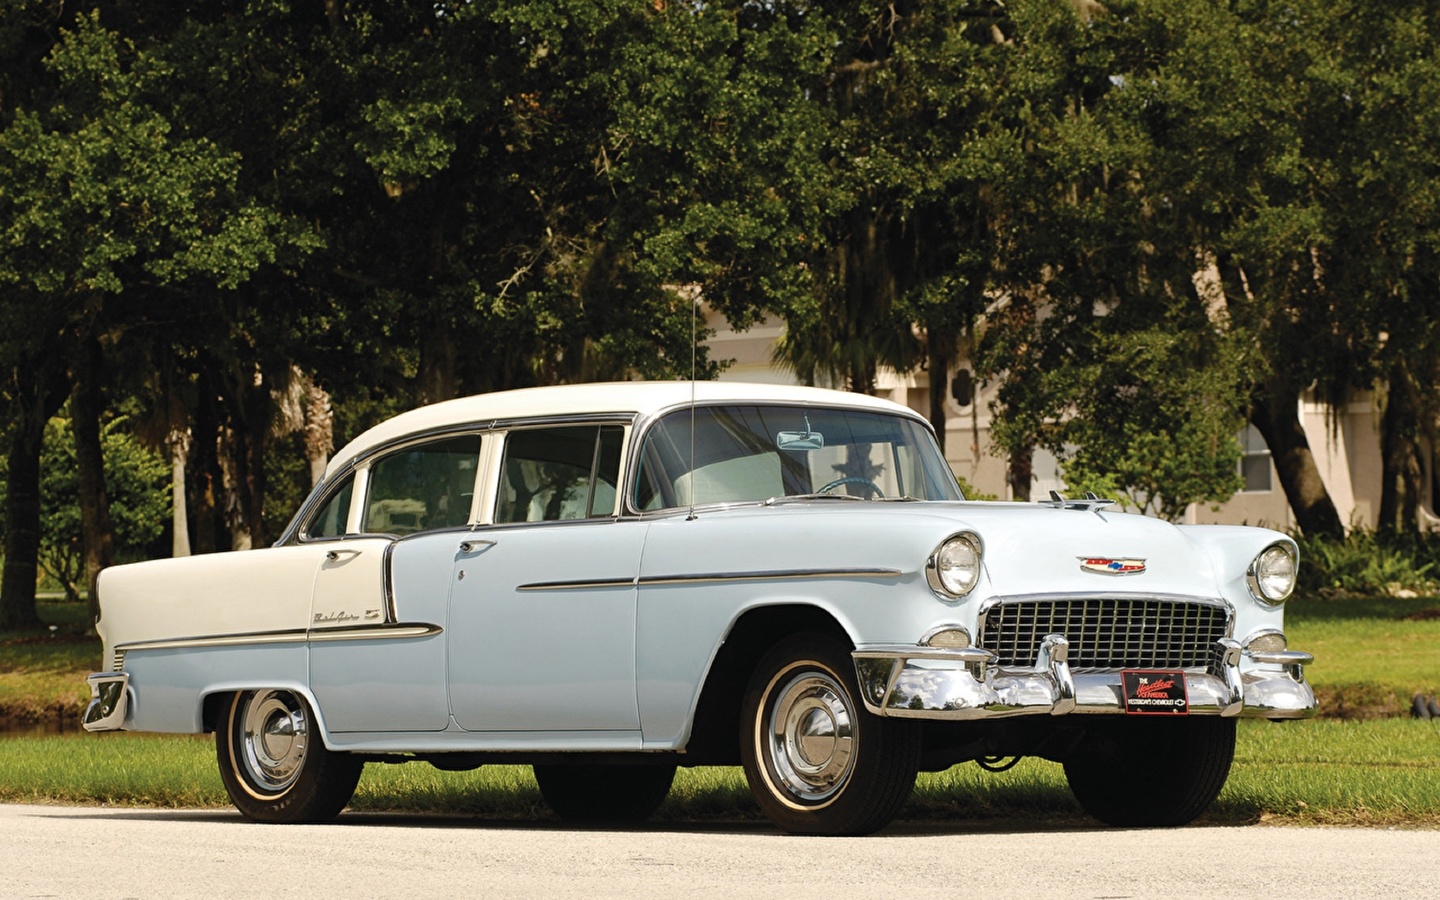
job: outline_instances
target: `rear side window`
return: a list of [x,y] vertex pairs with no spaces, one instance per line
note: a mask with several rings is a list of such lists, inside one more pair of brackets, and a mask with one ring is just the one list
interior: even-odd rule
[[366,533],[405,535],[425,530],[462,526],[468,522],[474,492],[480,445],[480,435],[464,435],[405,448],[383,457],[371,465],[362,529]]
[[507,438],[495,519],[497,523],[554,521],[612,516],[615,512],[624,428],[618,425],[579,425],[530,429],[512,432]]

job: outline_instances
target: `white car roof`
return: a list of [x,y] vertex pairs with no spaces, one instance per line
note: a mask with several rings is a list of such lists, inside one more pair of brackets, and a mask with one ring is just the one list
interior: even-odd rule
[[468,396],[424,406],[402,413],[364,432],[336,453],[327,467],[327,477],[359,456],[408,436],[468,425],[531,418],[628,414],[647,418],[692,401],[709,405],[719,402],[752,403],[756,402],[855,407],[922,418],[912,410],[892,401],[857,393],[799,386],[735,382],[656,381],[595,383],[538,387]]

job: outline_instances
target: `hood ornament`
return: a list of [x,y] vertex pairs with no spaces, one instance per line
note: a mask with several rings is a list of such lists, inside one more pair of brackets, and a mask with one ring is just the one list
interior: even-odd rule
[[1134,575],[1144,573],[1147,568],[1146,560],[1142,558],[1123,558],[1101,557],[1079,557],[1082,571],[1108,575]]
[[1093,492],[1087,491],[1083,499],[1068,499],[1056,491],[1050,490],[1048,499],[1036,502],[1058,509],[1071,509],[1097,511],[1108,506],[1114,505],[1118,502],[1113,499],[1100,498]]

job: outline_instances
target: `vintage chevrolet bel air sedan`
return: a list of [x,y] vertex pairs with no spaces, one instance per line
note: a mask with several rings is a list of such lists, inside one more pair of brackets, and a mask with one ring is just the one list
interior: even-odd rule
[[501,762],[531,764],[544,799],[562,819],[637,822],[664,801],[677,766],[741,764],[760,809],[784,831],[859,835],[885,826],[907,800],[917,773],[972,761],[992,770],[1025,755],[1059,762],[1081,806],[1108,824],[1165,826],[1189,822],[1209,805],[1228,778],[1239,717],[1308,718],[1316,705],[1303,671],[1312,656],[1287,648],[1281,613],[1296,579],[1297,547],[1287,536],[1263,528],[1177,525],[1116,511],[1101,498],[1015,503],[965,501],[925,419],[898,404],[860,395],[797,387],[681,382],[571,385],[474,396],[412,410],[369,430],[340,451],[275,547],[113,567],[98,582],[106,671],[92,676],[87,729],[214,733],[220,772],[234,805],[248,818],[282,823],[327,820],[346,807],[366,762],[422,761],[450,771]]

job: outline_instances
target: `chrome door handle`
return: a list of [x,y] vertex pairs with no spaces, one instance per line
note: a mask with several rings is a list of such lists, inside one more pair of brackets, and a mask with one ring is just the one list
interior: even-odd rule
[[485,539],[476,539],[474,540],[467,540],[460,543],[459,548],[459,552],[464,553],[471,553],[476,547],[485,546],[492,546],[496,544],[496,541]]

